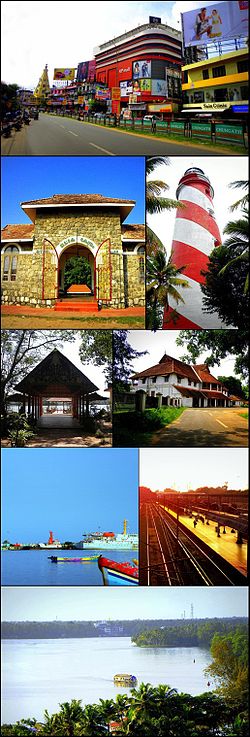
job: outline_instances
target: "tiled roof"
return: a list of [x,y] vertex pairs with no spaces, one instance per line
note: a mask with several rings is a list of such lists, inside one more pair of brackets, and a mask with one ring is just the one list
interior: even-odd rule
[[154,376],[164,376],[173,373],[189,378],[193,381],[197,381],[197,376],[193,370],[192,366],[191,366],[180,361],[165,354],[160,360],[158,364],[143,371],[134,375],[132,378],[144,378]]
[[2,240],[14,240],[25,239],[25,238],[29,239],[33,237],[34,231],[34,224],[14,224],[12,225],[7,225],[3,228],[1,232],[1,236]]
[[181,385],[174,385],[174,386],[183,396],[188,397],[203,397],[205,393],[198,389],[187,387],[185,387]]
[[111,198],[98,194],[56,194],[51,197],[40,199],[22,202],[21,205],[44,205],[48,204],[52,205],[63,204],[102,204],[106,203],[111,204],[121,204],[128,203],[135,204],[134,200],[119,199],[115,198]]
[[200,378],[202,382],[207,382],[213,384],[220,384],[220,382],[214,377],[212,375],[209,370],[209,369],[206,364],[202,364],[200,365],[194,365],[193,367],[197,373]]
[[132,224],[130,225],[123,225],[122,228],[122,236],[124,236],[124,238],[133,240],[133,239],[137,240],[140,239],[145,240],[145,226],[141,224]]
[[202,389],[202,394],[209,399],[220,399],[227,400],[229,399],[228,395],[224,394],[222,391],[206,390]]
[[233,394],[230,394],[229,397],[230,400],[235,401],[240,401],[246,403],[246,400],[241,397],[238,396]]

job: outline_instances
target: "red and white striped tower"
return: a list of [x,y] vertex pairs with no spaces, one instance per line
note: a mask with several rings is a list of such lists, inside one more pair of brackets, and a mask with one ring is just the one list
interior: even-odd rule
[[214,191],[208,178],[200,168],[192,167],[187,170],[179,183],[175,197],[186,206],[177,209],[172,248],[172,263],[179,268],[183,266],[182,276],[190,284],[189,288],[177,287],[185,302],[177,304],[169,297],[170,308],[164,312],[163,329],[213,329],[226,327],[215,312],[211,313],[205,312],[202,304],[203,294],[200,286],[205,283],[205,277],[201,275],[201,271],[207,271],[208,258],[212,250],[217,246],[221,245],[220,233],[214,216],[213,201]]

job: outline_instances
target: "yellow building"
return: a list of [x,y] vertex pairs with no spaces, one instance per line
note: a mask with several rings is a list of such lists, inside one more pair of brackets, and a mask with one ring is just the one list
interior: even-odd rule
[[183,102],[183,110],[196,113],[200,111],[209,112],[222,112],[228,109],[232,114],[237,113],[248,113],[248,49],[245,48],[237,51],[230,52],[208,59],[182,66],[183,80],[182,88],[184,97]]

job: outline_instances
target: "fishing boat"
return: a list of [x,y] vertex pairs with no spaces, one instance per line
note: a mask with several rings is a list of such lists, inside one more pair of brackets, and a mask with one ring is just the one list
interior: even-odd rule
[[114,682],[116,685],[125,686],[129,686],[133,687],[137,682],[137,680],[136,676],[129,674],[124,673],[122,674],[116,674],[114,677]]
[[77,558],[73,557],[64,557],[52,556],[48,556],[52,563],[72,562],[76,563],[77,562],[83,563],[84,562],[88,562],[95,561],[98,559],[98,555],[94,555],[90,556]]
[[127,585],[138,585],[139,580],[138,571],[138,567],[135,563],[127,562],[119,562],[105,558],[104,556],[99,556],[98,561],[98,567],[102,574],[103,580],[104,585],[116,585],[120,586]]

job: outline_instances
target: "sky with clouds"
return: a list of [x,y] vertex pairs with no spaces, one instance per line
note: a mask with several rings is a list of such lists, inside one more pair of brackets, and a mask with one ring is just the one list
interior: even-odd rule
[[[139,2],[132,0],[125,3],[117,1],[96,2],[92,0],[88,2],[73,1],[69,3],[64,0],[57,2],[35,0],[34,2],[9,1],[1,2],[2,10],[2,80],[7,83],[16,83],[21,86],[32,89],[36,86],[43,69],[48,64],[50,85],[53,81],[53,71],[55,67],[77,67],[78,63],[94,58],[94,48],[140,25],[147,23],[150,15],[161,17],[161,22],[181,31],[181,12],[200,7],[200,2],[186,0],[181,2]],[[213,4],[208,0],[207,5]]]

